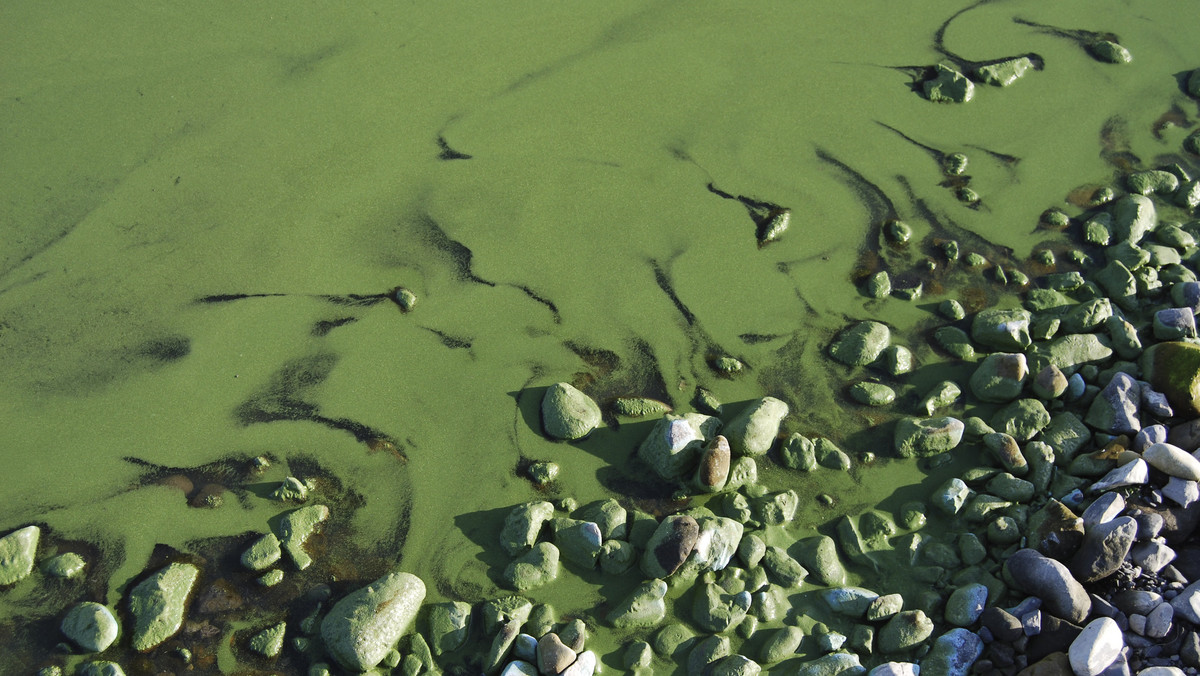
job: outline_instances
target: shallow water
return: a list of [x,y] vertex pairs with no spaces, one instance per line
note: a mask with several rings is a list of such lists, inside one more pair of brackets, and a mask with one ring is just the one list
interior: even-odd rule
[[[686,410],[697,385],[733,404],[769,394],[792,404],[788,430],[833,438],[854,454],[871,450],[884,458],[849,475],[800,476],[766,468],[761,477],[770,488],[798,487],[805,505],[797,536],[825,527],[833,516],[922,496],[935,481],[911,464],[890,461],[886,435],[865,428],[890,417],[848,402],[842,386],[863,374],[832,365],[821,352],[850,318],[875,317],[893,324],[924,367],[941,362],[919,335],[945,297],[1016,301],[987,276],[958,269],[936,275],[943,289],[916,302],[868,300],[850,282],[890,208],[923,237],[947,233],[992,260],[1021,267],[1038,244],[1066,242],[1063,235],[1036,228],[1042,213],[1079,185],[1112,181],[1116,168],[1100,151],[1128,151],[1150,167],[1177,149],[1198,111],[1174,77],[1197,66],[1200,19],[1191,2],[982,2],[945,26],[944,49],[978,62],[1036,51],[1046,66],[1004,89],[980,85],[968,105],[936,105],[913,92],[907,67],[937,64],[934,35],[962,2],[716,4],[654,3],[361,4],[352,9],[289,4],[173,3],[147,8],[95,1],[70,8],[11,2],[0,10],[2,44],[0,278],[1,533],[33,522],[46,527],[40,559],[75,541],[97,548],[87,587],[45,591],[35,576],[0,594],[0,624],[15,626],[86,596],[115,606],[161,545],[198,554],[196,543],[263,530],[283,508],[246,487],[227,493],[216,509],[188,506],[201,484],[264,485],[301,471],[328,478],[317,496],[334,510],[325,556],[340,562],[328,579],[368,579],[395,562],[429,582],[429,601],[496,597],[494,531],[509,506],[535,498],[665,497],[670,491],[641,484],[628,459],[651,423],[623,419],[578,444],[551,443],[537,429],[538,389],[563,380],[583,384],[595,398],[649,395]],[[1074,41],[1013,22],[1014,17],[1063,28],[1114,32],[1135,57],[1128,66],[1097,63]],[[747,207],[709,188],[791,208],[791,227],[780,241],[759,248]],[[571,574],[530,596],[568,614],[596,609],[603,595]],[[957,201],[933,155],[919,146],[967,154],[976,210]],[[563,474],[546,494],[515,472],[527,460],[554,460]],[[705,360],[722,353],[744,360],[750,370],[734,379],[717,378]],[[263,453],[277,462],[253,482],[225,468]],[[600,630],[589,644],[619,670],[618,638]],[[420,299],[410,314],[380,296],[401,284]],[[895,413],[947,371],[923,368]],[[914,245],[906,254],[882,253],[893,270],[907,270],[926,256]],[[1175,105],[1184,123],[1150,130]],[[833,511],[815,505],[818,491],[839,496]],[[164,478],[179,474],[194,484],[189,495]]]

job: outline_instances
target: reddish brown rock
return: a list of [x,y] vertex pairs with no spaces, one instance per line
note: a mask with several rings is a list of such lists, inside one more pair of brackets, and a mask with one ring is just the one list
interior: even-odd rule
[[727,439],[721,435],[717,435],[704,448],[696,474],[696,484],[703,490],[714,493],[724,487],[729,475],[731,456],[731,451]]

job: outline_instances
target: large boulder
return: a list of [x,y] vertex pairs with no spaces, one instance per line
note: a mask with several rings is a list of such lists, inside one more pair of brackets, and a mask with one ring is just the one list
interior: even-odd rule
[[417,614],[426,592],[424,583],[416,576],[403,572],[391,572],[367,586],[350,593],[335,604],[322,622],[321,633],[327,652],[347,669],[357,672],[367,671],[378,665],[411,625]]
[[188,599],[200,571],[193,564],[176,562],[166,566],[138,584],[131,590],[128,599],[129,608],[133,621],[131,644],[136,651],[147,651],[166,641],[180,629],[185,615]]
[[547,435],[555,439],[566,440],[576,440],[584,437],[601,424],[601,412],[598,406],[590,397],[568,383],[560,382],[549,387],[544,395],[541,407],[543,428]]

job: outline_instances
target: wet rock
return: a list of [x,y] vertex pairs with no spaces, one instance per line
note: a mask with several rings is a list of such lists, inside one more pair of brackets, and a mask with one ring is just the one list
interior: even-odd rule
[[540,676],[538,669],[534,664],[523,660],[514,660],[505,665],[504,669],[500,672],[500,676]]
[[1153,331],[1155,339],[1162,341],[1172,341],[1187,338],[1196,338],[1197,332],[1195,316],[1191,308],[1166,308],[1156,312],[1153,321]]
[[41,530],[36,526],[26,526],[10,533],[0,538],[0,586],[11,585],[28,576],[32,570]]
[[1200,460],[1177,446],[1167,443],[1154,443],[1143,454],[1143,458],[1153,467],[1170,476],[1189,481],[1200,481]]
[[1157,216],[1154,204],[1150,198],[1143,195],[1134,194],[1123,197],[1115,202],[1113,206],[1113,219],[1114,233],[1118,240],[1137,244],[1157,225]]
[[1064,412],[1052,415],[1049,424],[1041,431],[1040,440],[1052,448],[1054,452],[1056,464],[1065,467],[1075,458],[1081,448],[1092,439],[1091,431],[1074,413]]
[[[1103,62],[1115,64],[1120,64],[1132,62],[1132,56],[1126,48],[1114,42],[1107,40],[1097,40],[1087,44],[1087,51],[1096,59]],[[1093,676],[1091,673],[1086,676]],[[1085,676],[1081,674],[1078,676]]]
[[868,676],[915,676],[919,673],[920,667],[914,663],[889,661],[877,665],[868,672]]
[[1160,170],[1145,170],[1130,173],[1126,177],[1127,185],[1131,193],[1147,196],[1156,193],[1167,195],[1173,194],[1179,188],[1180,182],[1177,176],[1166,171]]
[[776,581],[785,588],[799,587],[809,572],[780,547],[768,546],[763,556],[762,564]]
[[67,552],[53,557],[46,562],[43,566],[43,571],[49,576],[57,578],[67,579],[76,577],[84,570],[86,563],[84,559],[79,555],[73,552]]
[[846,578],[846,571],[840,560],[835,541],[830,536],[818,535],[802,541],[799,553],[799,562],[810,571],[818,583],[825,586],[835,586],[844,585]]
[[946,621],[958,627],[966,627],[975,623],[983,612],[988,596],[988,588],[984,585],[977,583],[972,583],[960,587],[954,590],[946,601],[945,616]]
[[456,601],[440,603],[430,606],[428,614],[428,633],[434,654],[439,655],[456,652],[465,644],[469,632],[471,619],[471,605],[465,602]]
[[744,536],[738,546],[738,556],[747,569],[752,569],[758,566],[766,552],[766,545],[760,537],[754,533],[749,533]]
[[923,89],[926,97],[931,101],[939,103],[964,103],[970,101],[974,94],[974,84],[961,73],[942,64],[935,65],[934,76],[923,83]]
[[1020,396],[1029,370],[1025,354],[995,353],[984,358],[971,376],[969,386],[973,394],[981,400],[989,402],[1008,402]]
[[831,439],[821,437],[815,440],[815,452],[818,464],[826,468],[838,471],[846,471],[850,469],[852,462],[848,454],[838,447]]
[[554,508],[551,503],[544,501],[538,501],[515,506],[506,516],[504,525],[500,534],[500,544],[510,556],[515,556],[532,548],[536,542],[543,525],[553,517]]
[[798,433],[792,433],[781,447],[780,456],[782,464],[790,469],[798,469],[804,471],[811,471],[816,468],[817,462],[814,441]]
[[288,553],[298,570],[303,570],[312,564],[312,557],[305,551],[304,546],[308,539],[316,530],[320,524],[329,518],[330,513],[328,508],[324,505],[311,505],[284,514],[279,523],[280,539],[284,550]]
[[948,515],[956,515],[962,508],[971,494],[971,489],[960,479],[955,477],[948,480],[931,495],[931,502]]
[[1135,434],[1141,429],[1140,418],[1141,392],[1139,383],[1126,373],[1118,372],[1093,401],[1085,418],[1085,422],[1094,428],[1114,434]]
[[737,454],[757,457],[767,454],[779,433],[780,424],[789,411],[787,403],[773,397],[764,397],[749,406],[726,426],[724,432],[732,451]]
[[1097,676],[1113,663],[1125,645],[1123,635],[1117,623],[1112,618],[1100,617],[1087,624],[1071,644],[1068,655],[1072,669],[1077,676]]
[[[77,676],[125,676],[125,673],[119,664],[111,661],[101,660],[86,663],[80,666],[76,672]],[[56,672],[61,674],[61,671]]]
[[683,515],[671,515],[664,518],[647,544],[646,549],[641,561],[641,569],[647,576],[655,578],[665,578],[675,572],[684,562],[695,547],[699,534],[699,525],[693,516]]
[[1035,491],[1033,483],[1016,477],[1004,471],[996,475],[988,481],[985,488],[990,493],[1004,500],[1014,502],[1028,502],[1033,498]]
[[549,387],[543,398],[541,407],[543,428],[547,435],[554,439],[567,440],[577,440],[586,436],[601,424],[601,412],[599,406],[588,396],[568,383],[560,382]]
[[991,421],[991,426],[999,432],[1007,434],[1020,442],[1029,441],[1050,423],[1051,416],[1039,399],[1025,398],[1016,400],[997,412]]
[[664,402],[643,397],[619,397],[612,402],[613,412],[617,415],[634,418],[639,418],[664,415],[673,411],[672,407]]
[[1045,609],[1057,617],[1076,623],[1082,622],[1088,615],[1091,609],[1091,599],[1080,583],[1076,581],[1066,566],[1032,549],[1021,549],[1008,558],[1004,565],[1005,573],[1018,589],[1041,598]]
[[289,476],[270,494],[271,498],[279,501],[292,502],[302,502],[306,500],[308,496],[308,487],[304,482],[295,477]]
[[658,578],[643,583],[611,611],[607,617],[608,622],[616,628],[649,627],[659,624],[665,616],[666,610],[664,599],[668,588],[666,583]]
[[176,633],[181,627],[186,610],[187,601],[200,571],[193,565],[188,563],[170,563],[134,587],[129,593],[128,603],[133,622],[131,633],[131,645],[135,650],[144,652],[158,646]]
[[545,541],[537,544],[529,551],[510,563],[503,573],[502,580],[507,588],[520,592],[526,592],[540,587],[556,579],[559,571],[559,549],[552,544]]
[[266,657],[272,658],[278,656],[282,650],[286,631],[286,622],[280,622],[261,631],[250,639],[249,646],[251,650]]
[[634,566],[638,560],[636,547],[630,543],[620,540],[606,540],[601,547],[598,560],[601,571],[607,575],[619,575],[624,573]]
[[658,420],[647,437],[638,448],[638,457],[648,464],[664,479],[671,481],[679,481],[692,472],[702,445],[706,439],[715,434],[721,423],[717,418],[695,413],[689,413],[682,416],[668,415]]
[[[519,635],[521,622],[517,620],[509,620],[503,624],[493,638],[489,648],[483,659],[483,672],[488,675],[497,671],[511,653]],[[412,674],[419,673],[420,667],[408,671]]]
[[700,628],[713,633],[721,633],[741,622],[745,617],[751,605],[751,595],[745,591],[734,594],[727,594],[716,584],[705,584],[695,598],[692,616],[694,623]]
[[877,407],[889,405],[894,402],[896,395],[895,390],[888,386],[877,382],[862,381],[855,384],[849,390],[850,396],[861,404]]
[[951,450],[957,446],[962,438],[965,427],[960,420],[950,417],[923,418],[901,418],[897,423],[894,435],[894,445],[897,452],[901,457],[925,457]]
[[1021,56],[980,67],[976,71],[976,77],[983,83],[1001,87],[1010,85],[1020,78],[1035,65],[1027,56]]
[[1029,331],[1031,316],[1028,311],[1021,309],[998,309],[992,308],[977,312],[972,322],[971,336],[976,342],[996,349],[1017,352],[1022,351],[1032,343]]
[[1185,481],[1172,476],[1162,490],[1163,496],[1181,506],[1185,508],[1200,499],[1200,483],[1193,481]]
[[727,439],[722,435],[718,435],[706,444],[701,454],[694,481],[697,486],[705,492],[718,492],[725,486],[729,476],[731,456],[731,450]]
[[995,640],[1007,643],[1015,641],[1024,634],[1021,620],[1004,609],[992,606],[985,608],[980,617],[982,626],[987,629]]
[[1130,516],[1120,516],[1108,522],[1095,525],[1086,530],[1084,540],[1079,550],[1072,559],[1071,570],[1077,580],[1085,584],[1106,578],[1118,569],[1128,554],[1136,535],[1136,523]]
[[327,652],[346,668],[364,671],[378,665],[412,624],[425,597],[425,585],[420,579],[410,573],[394,572],[382,577],[367,586],[347,594],[331,608],[321,624],[321,633]]
[[105,606],[95,602],[84,602],[73,607],[62,620],[60,627],[63,634],[86,652],[103,652],[116,640],[119,629],[118,623],[112,612]]
[[603,539],[599,525],[593,522],[559,517],[551,520],[553,526],[555,543],[564,558],[571,562],[587,568],[594,567],[601,550]]
[[898,345],[892,345],[885,349],[883,355],[887,372],[894,376],[900,375],[911,372],[914,366],[914,359],[912,353],[908,348]]
[[1113,316],[1104,322],[1109,335],[1112,349],[1122,358],[1132,360],[1137,359],[1141,355],[1143,348],[1138,332],[1129,322],[1119,317]]
[[928,676],[966,676],[971,672],[971,668],[982,654],[984,647],[983,640],[974,633],[962,628],[954,628],[941,635],[935,640],[931,650],[921,660],[922,671]]
[[890,275],[885,271],[880,271],[870,276],[865,283],[863,288],[865,295],[872,298],[879,299],[888,297],[892,291],[892,287]]
[[1029,469],[1028,463],[1017,441],[1012,435],[1002,432],[994,432],[984,436],[982,440],[985,446],[990,453],[1000,464],[1004,468],[1015,475],[1026,475]]
[[272,533],[267,533],[256,540],[242,553],[241,562],[243,566],[253,571],[262,571],[275,564],[282,557],[282,552],[279,539]]
[[1086,530],[1098,525],[1110,522],[1124,511],[1127,503],[1121,494],[1114,492],[1109,492],[1099,496],[1086,508],[1081,516]]
[[966,333],[957,327],[949,326],[937,329],[934,334],[934,341],[950,355],[965,361],[973,361],[976,356],[975,349]]
[[920,610],[899,611],[880,630],[878,634],[878,646],[881,653],[886,654],[892,654],[910,649],[922,643],[932,635],[934,627],[933,622]]
[[830,347],[830,355],[840,363],[850,366],[864,366],[873,362],[877,359],[890,342],[890,331],[886,325],[873,321],[863,321],[842,332]]

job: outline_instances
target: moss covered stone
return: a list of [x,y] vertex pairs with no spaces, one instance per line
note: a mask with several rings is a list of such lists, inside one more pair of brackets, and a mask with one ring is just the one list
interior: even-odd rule
[[128,598],[128,605],[133,621],[131,644],[136,651],[147,651],[161,644],[175,634],[181,627],[186,611],[186,603],[199,573],[197,567],[188,563],[171,563],[150,576],[132,589]]
[[34,561],[41,530],[36,526],[27,526],[10,533],[0,538],[0,586],[13,584],[29,575],[33,568]]
[[1164,394],[1177,414],[1182,415],[1200,415],[1200,346],[1191,343],[1177,342],[1164,342],[1153,345],[1144,352],[1141,362],[1143,374],[1155,390]]
[[320,524],[329,518],[329,509],[324,505],[311,505],[286,513],[279,522],[280,539],[283,549],[287,551],[293,562],[299,570],[303,570],[312,564],[312,558],[303,547],[310,536],[314,533]]
[[378,665],[411,625],[425,596],[425,585],[418,577],[404,572],[393,572],[347,595],[334,605],[322,622],[321,633],[327,652],[348,669],[365,671]]
[[889,344],[891,336],[889,327],[879,322],[871,321],[863,321],[842,332],[830,347],[830,354],[836,360],[848,366],[864,366],[875,361]]
[[541,407],[543,428],[549,437],[561,440],[576,440],[586,436],[601,424],[601,412],[599,406],[588,396],[568,383],[560,382],[549,387],[544,395]]

